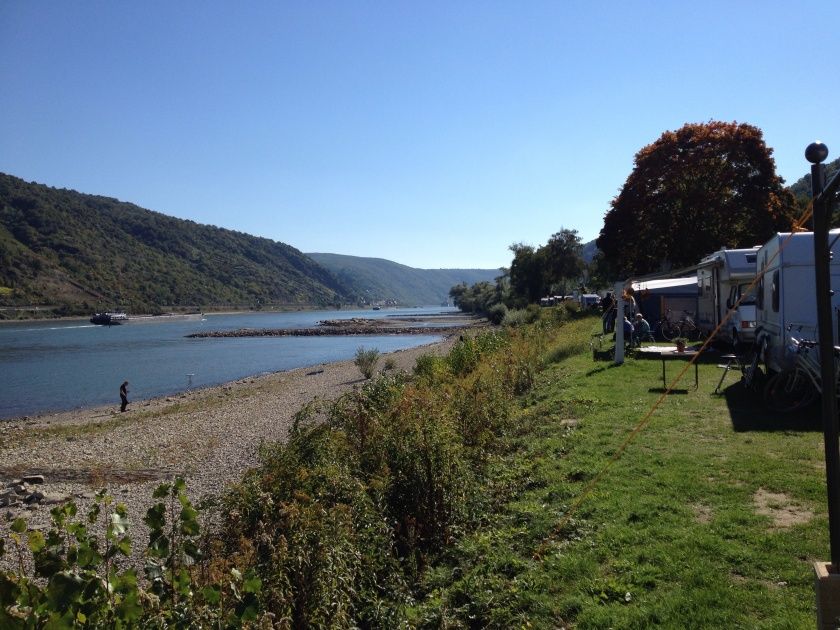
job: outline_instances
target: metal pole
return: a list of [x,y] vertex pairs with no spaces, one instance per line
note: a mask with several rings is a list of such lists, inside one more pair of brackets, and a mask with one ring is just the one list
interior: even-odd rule
[[624,346],[625,342],[624,335],[623,319],[624,315],[624,303],[622,298],[622,294],[625,284],[623,281],[614,285],[614,296],[616,312],[615,325],[614,331],[615,335],[614,362],[617,366],[623,364],[624,360]]
[[823,194],[825,182],[825,168],[822,163],[828,155],[828,150],[823,143],[812,143],[806,150],[806,157],[812,164],[811,171],[813,202],[813,231],[816,300],[819,350],[822,387],[822,417],[823,423],[831,562],[833,574],[840,572],[840,483],[840,442],[838,438],[837,395],[835,386],[833,325],[832,318],[830,268],[830,254],[828,246],[828,233],[831,210],[831,203]]

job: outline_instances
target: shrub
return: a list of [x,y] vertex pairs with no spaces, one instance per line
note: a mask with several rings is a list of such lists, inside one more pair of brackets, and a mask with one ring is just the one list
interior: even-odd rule
[[531,324],[537,322],[541,318],[542,314],[542,309],[539,305],[535,304],[529,304],[525,310],[526,311],[525,318],[525,323]]
[[493,324],[498,325],[502,323],[508,311],[507,307],[504,304],[500,303],[495,305],[494,305],[488,310],[487,315],[488,320]]
[[416,359],[413,373],[426,384],[430,385],[438,382],[444,379],[448,374],[447,360],[442,357],[430,354],[424,354]]
[[502,325],[508,327],[517,327],[526,323],[526,311],[523,309],[509,309],[507,312],[503,320]]
[[360,345],[356,352],[354,362],[359,369],[365,379],[371,379],[375,371],[379,356],[379,350],[374,348],[366,349]]
[[475,339],[467,337],[462,337],[452,348],[447,358],[447,362],[453,374],[457,376],[463,376],[469,373],[475,368],[478,363],[480,355],[480,350]]
[[263,450],[261,467],[249,473],[243,482],[226,496],[224,503],[228,517],[224,529],[225,555],[244,558],[263,584],[263,607],[277,619],[289,620],[288,627],[391,627],[396,618],[397,605],[405,602],[406,592],[395,554],[391,530],[383,516],[380,497],[356,475],[355,462],[347,445],[345,432],[323,424],[304,428],[291,438],[288,444],[275,444]]

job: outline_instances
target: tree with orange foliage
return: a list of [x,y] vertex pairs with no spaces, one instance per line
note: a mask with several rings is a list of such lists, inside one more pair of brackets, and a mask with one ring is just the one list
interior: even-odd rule
[[748,247],[763,243],[775,232],[789,230],[795,211],[794,199],[776,172],[772,152],[765,144],[761,130],[751,125],[713,121],[708,123],[687,124],[677,131],[667,131],[654,143],[643,148],[635,155],[635,167],[608,211],[596,244],[603,254],[602,262],[616,278],[693,265],[703,257],[721,248]]

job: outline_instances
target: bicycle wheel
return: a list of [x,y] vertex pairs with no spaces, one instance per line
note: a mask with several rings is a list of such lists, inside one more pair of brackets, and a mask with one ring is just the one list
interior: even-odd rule
[[817,398],[817,392],[806,373],[801,368],[794,368],[781,371],[769,379],[764,388],[763,397],[768,409],[785,413],[789,413],[807,406]]
[[680,336],[680,329],[679,325],[669,321],[662,321],[660,327],[660,334],[665,340],[670,341]]
[[687,338],[691,341],[698,341],[701,337],[701,333],[699,328],[693,323],[684,322],[681,328],[683,336]]

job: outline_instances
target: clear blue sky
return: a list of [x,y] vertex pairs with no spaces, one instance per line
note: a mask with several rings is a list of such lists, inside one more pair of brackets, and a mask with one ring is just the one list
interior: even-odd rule
[[540,245],[561,228],[577,229],[585,242],[598,236],[606,210],[632,169],[634,154],[666,130],[709,119],[745,122],[761,127],[781,175],[790,184],[808,171],[802,152],[810,140],[821,139],[840,156],[839,83],[835,76],[840,4],[837,0],[681,2],[651,1],[368,2],[71,1],[0,0],[0,171],[51,186],[113,197],[170,215],[268,237],[310,251],[380,257],[417,267],[496,267],[509,265],[511,242]]

